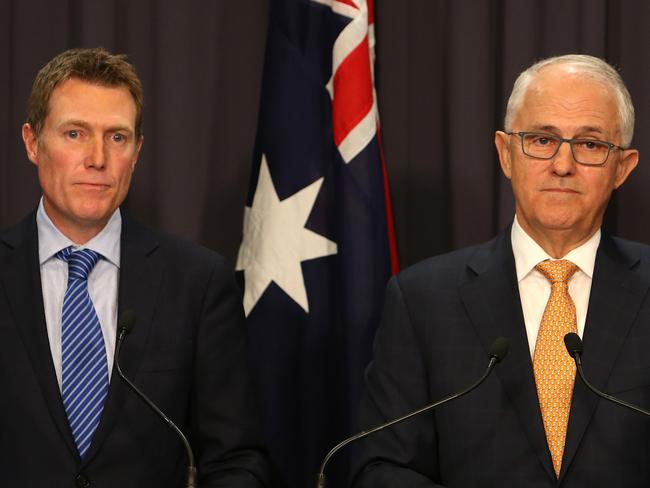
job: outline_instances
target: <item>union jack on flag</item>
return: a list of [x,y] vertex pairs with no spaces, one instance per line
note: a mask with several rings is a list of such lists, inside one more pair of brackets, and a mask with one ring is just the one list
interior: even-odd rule
[[[391,273],[398,270],[385,166],[380,149],[378,112],[374,87],[374,21],[372,0],[272,0],[256,149],[237,269],[243,271],[245,311],[248,319],[250,347],[263,416],[264,435],[282,486],[301,488],[312,485],[321,460],[334,443],[354,431],[356,406],[362,388],[364,368],[370,359],[372,342],[378,322],[385,284]],[[334,486],[346,476],[347,461],[344,456],[335,462],[340,472],[329,474]]]

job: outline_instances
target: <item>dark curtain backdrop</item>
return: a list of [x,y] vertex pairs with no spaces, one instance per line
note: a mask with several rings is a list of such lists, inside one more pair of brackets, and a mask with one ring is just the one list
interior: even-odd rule
[[[485,240],[509,223],[514,208],[508,182],[500,175],[493,143],[493,132],[501,127],[505,102],[515,76],[537,58],[572,52],[582,52],[602,56],[620,68],[638,110],[634,145],[641,150],[641,162],[626,185],[616,194],[607,217],[608,229],[626,237],[650,242],[650,168],[644,159],[650,143],[650,1],[637,0],[376,0],[377,30],[377,83],[385,151],[390,176],[401,265],[406,266],[430,255]],[[3,0],[0,21],[0,228],[15,222],[35,205],[40,194],[33,165],[25,157],[19,130],[25,116],[25,102],[37,69],[55,54],[69,47],[101,45],[111,50],[128,53],[140,73],[145,89],[145,142],[126,209],[149,225],[187,236],[235,260],[241,234],[242,213],[248,186],[258,105],[269,0],[228,1],[28,0]]]
[[[637,125],[634,145],[641,150],[641,162],[629,181],[615,196],[606,220],[611,231],[629,238],[650,242],[650,170],[644,156],[650,153],[650,6],[648,0],[376,0],[377,34],[377,83],[385,152],[390,175],[401,264],[405,266],[431,255],[488,239],[512,220],[513,204],[508,183],[500,174],[493,144],[494,130],[502,128],[503,108],[515,75],[538,58],[570,52],[584,52],[604,57],[621,69],[637,108]],[[19,129],[25,117],[25,102],[37,69],[58,52],[70,47],[99,45],[128,54],[138,70],[145,86],[145,143],[126,208],[129,212],[149,225],[187,236],[235,260],[241,234],[242,213],[248,186],[256,127],[269,0],[242,1],[0,0],[0,228],[14,223],[35,206],[40,195],[34,167],[26,160]]]

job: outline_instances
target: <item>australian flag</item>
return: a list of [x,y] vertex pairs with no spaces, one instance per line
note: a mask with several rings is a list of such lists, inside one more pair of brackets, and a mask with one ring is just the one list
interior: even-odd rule
[[[362,387],[364,370],[371,357],[372,340],[378,323],[385,285],[391,273],[398,269],[385,167],[380,149],[377,107],[373,78],[374,32],[372,0],[272,0],[255,158],[237,266],[244,273],[244,305],[249,327],[251,355],[263,413],[264,435],[282,487],[303,488],[314,485],[319,466],[328,449],[355,430],[356,407]],[[328,471],[331,486],[343,486],[348,467],[348,452],[334,457]]]

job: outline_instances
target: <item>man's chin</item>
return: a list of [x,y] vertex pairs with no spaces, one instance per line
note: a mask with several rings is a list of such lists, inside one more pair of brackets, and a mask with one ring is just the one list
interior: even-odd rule
[[102,207],[84,208],[78,209],[75,213],[75,220],[81,227],[92,228],[105,225],[115,210],[115,208],[108,206],[100,206]]
[[539,219],[540,227],[548,232],[559,232],[574,231],[581,227],[583,220],[578,218],[574,215],[554,215]]

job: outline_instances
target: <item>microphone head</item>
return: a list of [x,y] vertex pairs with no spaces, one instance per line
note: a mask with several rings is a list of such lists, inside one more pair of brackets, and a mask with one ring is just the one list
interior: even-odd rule
[[490,358],[494,358],[498,362],[502,361],[506,357],[508,353],[510,344],[509,339],[503,337],[499,337],[492,343],[489,354]]
[[575,357],[577,355],[581,355],[583,351],[583,346],[582,342],[580,338],[576,333],[571,332],[564,335],[564,340],[565,346],[568,352],[571,357]]
[[136,315],[134,311],[130,309],[126,309],[128,310],[123,311],[120,316],[118,320],[118,331],[124,331],[125,336],[130,333],[134,326],[136,321]]

